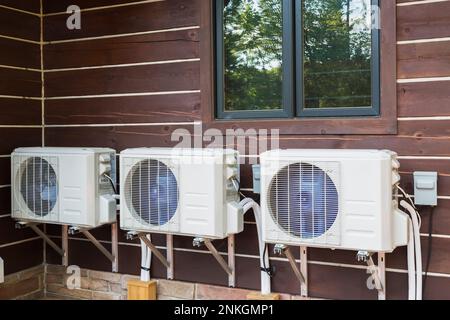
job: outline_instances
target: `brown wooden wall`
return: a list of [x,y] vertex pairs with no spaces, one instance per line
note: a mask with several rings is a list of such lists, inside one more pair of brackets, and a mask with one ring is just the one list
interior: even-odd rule
[[[212,46],[201,22],[209,19],[209,12],[201,10],[205,0],[176,0],[140,2],[116,0],[43,0],[43,50],[45,89],[44,113],[45,146],[110,146],[120,151],[130,147],[174,146],[170,133],[177,128],[193,130],[195,123],[213,108],[202,96],[208,88],[201,74],[205,48]],[[281,135],[281,148],[369,148],[392,149],[401,155],[403,184],[410,191],[412,172],[418,170],[439,171],[439,205],[435,212],[433,255],[425,298],[450,298],[450,77],[450,1],[425,3],[398,0],[397,10],[398,72],[398,135]],[[366,289],[367,272],[356,261],[354,252],[346,252],[311,249],[309,256],[310,295],[314,297],[345,299],[375,299],[376,293]],[[3,154],[7,155],[16,144],[40,144],[40,128],[29,128],[25,125],[41,124],[39,102],[7,98],[0,110],[2,124],[22,127],[0,129],[12,137],[2,141]],[[203,250],[193,249],[190,238],[175,237],[175,279],[180,280],[226,285],[227,278],[211,256]],[[22,37],[33,42],[15,41],[0,37],[6,44],[28,48],[17,50],[23,54],[0,53],[5,65],[40,68],[39,48],[35,44],[39,39],[38,29],[31,27],[38,20],[32,15],[24,15],[30,22],[16,27],[18,13],[0,9],[0,28],[13,37]],[[236,246],[237,285],[242,288],[259,289],[256,227],[249,215],[243,234],[238,234]],[[40,77],[32,71],[0,68],[2,73],[2,94],[40,96]],[[405,249],[400,249],[388,256],[387,292],[389,298],[406,298],[407,288]],[[70,263],[93,269],[110,270],[110,263],[94,248],[80,237],[70,239]],[[273,282],[274,291],[298,294],[299,286],[287,262],[282,259],[273,259],[277,272]],[[121,233],[119,252],[120,272],[138,274],[140,250],[136,243],[128,242]],[[67,5],[76,3],[87,10],[82,12],[82,30],[69,31],[65,26]],[[253,197],[249,166],[242,167],[244,189]],[[108,247],[111,234],[107,227],[94,232]],[[156,261],[151,272],[154,277],[165,277],[165,271]],[[2,200],[9,197],[8,176],[5,172],[5,188],[0,189]],[[61,260],[48,248],[47,261],[58,264]],[[58,241],[61,229],[48,226],[47,231]],[[428,210],[423,210],[423,233],[427,231]],[[155,235],[154,240],[159,246],[165,247],[164,237]],[[226,242],[216,243],[219,250],[226,251]],[[424,256],[427,252],[427,238],[423,236]],[[8,157],[0,161],[7,172]],[[11,23],[5,23],[3,17],[10,17]],[[28,112],[17,112],[19,107]],[[24,52],[30,52],[30,56],[23,56]]]
[[40,50],[40,9],[39,0],[0,0],[0,147],[0,255],[5,261],[5,273],[9,274],[41,264],[43,260],[43,242],[30,230],[16,230],[10,215],[10,154],[15,147],[41,145],[42,130],[41,125],[42,119],[41,104],[42,92]]

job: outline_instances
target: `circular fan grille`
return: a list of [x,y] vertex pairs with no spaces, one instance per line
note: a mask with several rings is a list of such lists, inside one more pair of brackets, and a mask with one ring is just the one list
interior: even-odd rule
[[172,219],[176,212],[179,198],[177,181],[172,171],[162,162],[155,160],[144,160],[133,166],[125,182],[125,189],[127,205],[130,210],[138,220],[156,226],[161,226],[166,224]]
[[330,177],[321,169],[313,165],[305,163],[296,163],[285,167],[278,172],[273,178],[269,187],[269,197],[268,202],[271,215],[275,222],[286,232],[292,236],[304,239],[310,239],[319,237],[329,230],[334,223],[338,213],[338,195],[336,187]]
[[58,191],[57,186],[57,176],[52,166],[44,159],[38,157],[34,157],[27,160],[22,166],[20,181],[20,193],[27,207],[37,216],[43,217],[47,215],[52,211],[56,204]]

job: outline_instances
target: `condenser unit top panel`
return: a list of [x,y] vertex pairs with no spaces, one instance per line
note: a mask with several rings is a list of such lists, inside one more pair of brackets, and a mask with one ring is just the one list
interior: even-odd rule
[[57,155],[70,154],[87,154],[102,153],[106,153],[115,152],[115,150],[108,148],[74,148],[68,147],[70,148],[62,147],[27,147],[25,148],[18,148],[14,150],[13,154],[53,154]]
[[318,160],[323,159],[369,159],[386,160],[390,160],[395,153],[391,151],[385,150],[356,150],[334,149],[290,149],[288,150],[272,150],[261,154],[261,158],[268,159],[293,158],[305,158]]
[[230,149],[207,149],[195,148],[191,149],[187,148],[135,148],[133,149],[128,149],[121,152],[122,155],[133,156],[187,156],[204,156],[233,155],[237,153],[237,151]]

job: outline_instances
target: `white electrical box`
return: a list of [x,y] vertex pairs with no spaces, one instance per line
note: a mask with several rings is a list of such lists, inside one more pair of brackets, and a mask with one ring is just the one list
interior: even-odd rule
[[400,182],[399,165],[395,152],[374,150],[275,150],[261,154],[261,204],[263,219],[263,231],[264,241],[269,243],[351,250],[361,250],[377,252],[392,252],[396,247],[406,245],[408,240],[408,219],[406,214],[399,210],[395,186]]
[[20,148],[15,150],[11,156],[12,192],[12,218],[23,221],[70,225],[74,226],[92,228],[102,225],[115,222],[117,214],[116,207],[116,201],[113,197],[115,192],[112,184],[116,184],[116,154],[114,150],[106,148],[39,148]]
[[438,173],[436,172],[414,172],[414,200],[416,205],[437,206],[438,197],[437,193]]
[[242,209],[238,206],[240,199],[238,191],[239,171],[238,153],[233,150],[210,149],[148,148],[124,150],[120,155],[121,189],[121,228],[130,231],[149,232],[171,234],[218,239],[243,231],[243,216]]

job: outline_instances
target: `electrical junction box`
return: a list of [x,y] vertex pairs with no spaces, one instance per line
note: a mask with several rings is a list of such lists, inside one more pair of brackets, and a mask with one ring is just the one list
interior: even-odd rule
[[253,193],[258,194],[262,193],[261,192],[261,167],[258,163],[258,165],[254,165],[252,166],[253,176]]
[[435,206],[437,205],[437,184],[438,176],[437,172],[414,172],[414,189],[415,203],[416,205]]
[[2,258],[0,256],[0,284],[4,282],[4,262]]

